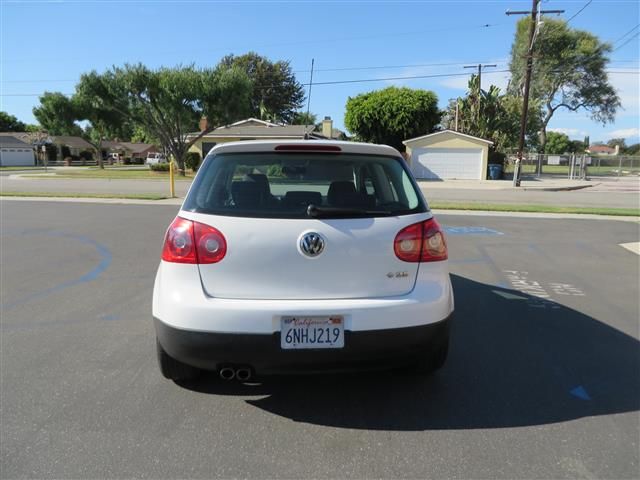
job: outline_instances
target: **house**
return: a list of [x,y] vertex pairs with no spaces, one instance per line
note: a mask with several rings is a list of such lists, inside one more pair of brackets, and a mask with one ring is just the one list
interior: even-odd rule
[[406,158],[415,177],[419,179],[468,179],[481,180],[486,179],[489,147],[493,142],[480,138],[450,130],[444,130],[419,137],[403,141],[406,148]]
[[139,142],[123,142],[116,140],[114,141],[103,141],[101,145],[103,152],[103,157],[112,153],[116,153],[120,155],[121,158],[128,158],[134,163],[144,163],[149,153],[154,153],[160,151],[156,145]]
[[35,160],[33,148],[30,144],[13,136],[1,135],[0,138],[0,166],[35,166]]
[[56,160],[59,161],[69,157],[73,158],[83,156],[80,154],[90,154],[91,157],[95,158],[96,150],[89,142],[82,138],[77,136],[49,136],[50,144],[57,146],[57,156]]
[[594,155],[612,155],[614,156],[619,154],[619,145],[615,145],[615,147],[610,147],[606,145],[590,145],[587,152]]
[[[250,118],[236,122],[230,125],[218,127],[197,140],[188,151],[199,153],[203,158],[216,144],[235,141],[252,140],[297,139],[321,139],[334,138],[334,135],[344,135],[344,133],[332,127],[333,123],[329,116],[324,118],[322,128],[318,131],[314,125],[283,125],[253,118]],[[203,118],[200,122],[200,132],[194,132],[187,135],[187,141],[196,137],[204,130],[208,128],[207,119]]]

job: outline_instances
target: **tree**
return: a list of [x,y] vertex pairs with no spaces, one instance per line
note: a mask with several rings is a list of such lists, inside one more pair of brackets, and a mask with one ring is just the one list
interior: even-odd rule
[[85,132],[85,137],[97,151],[97,161],[100,168],[104,168],[102,154],[102,141],[108,138],[127,138],[131,136],[130,112],[122,92],[118,95],[113,95],[110,103],[104,102],[104,98],[117,91],[114,76],[107,74],[101,75],[93,71],[82,75],[79,82],[76,86],[72,102],[78,119],[90,121],[90,126]]
[[626,141],[624,138],[613,138],[607,142],[607,146],[614,148],[618,145],[620,152],[624,152],[627,148]]
[[0,131],[5,132],[22,132],[26,131],[26,124],[18,120],[15,116],[11,115],[6,112],[0,110]]
[[33,113],[40,124],[50,135],[65,135],[78,136],[82,135],[83,131],[81,127],[75,123],[78,118],[78,113],[74,104],[71,99],[59,92],[46,92],[39,98],[40,106],[33,108]]
[[437,107],[438,100],[436,94],[430,91],[393,87],[389,87],[385,89],[361,94],[355,97],[349,97],[346,104],[345,121],[345,126],[361,140],[374,143],[387,144],[401,150],[405,150],[402,141],[411,138],[433,132],[440,121],[441,114]]
[[243,70],[252,82],[250,116],[272,121],[280,121],[284,123],[291,123],[296,113],[303,105],[305,97],[303,86],[297,81],[288,61],[280,61],[274,62],[254,52],[250,52],[241,56],[227,55],[221,61],[221,66],[228,68],[235,67]]
[[291,123],[293,125],[317,125],[317,115],[312,113],[302,112],[295,112],[292,118]]
[[[472,75],[468,85],[468,91],[465,97],[451,100],[443,116],[442,127],[455,131],[456,125],[455,119],[457,106],[459,132],[490,140],[494,143],[493,149],[503,152],[515,149],[518,142],[520,118],[520,114],[522,107],[522,99],[511,95],[501,95],[499,87],[492,85],[486,90],[481,90],[477,75]],[[529,147],[534,146],[537,140],[537,133],[540,123],[541,112],[537,103],[531,101],[528,119],[526,140]]]
[[586,147],[586,146],[584,142],[579,140],[572,140],[574,141],[570,141],[569,149],[568,151],[572,153],[581,154],[585,153]]
[[[176,161],[182,174],[184,174],[184,160],[189,147],[220,124],[227,124],[240,119],[247,114],[250,105],[251,83],[245,73],[238,69],[219,66],[214,69],[197,69],[193,66],[153,70],[139,64],[115,67],[100,75],[93,73],[82,94],[91,100],[91,107],[99,122],[121,115],[124,120],[141,127],[153,138],[157,138]],[[210,127],[189,137],[188,134],[197,130],[198,122],[202,116],[207,116]],[[110,120],[105,122],[105,127],[111,125]]]
[[547,135],[547,142],[546,144],[545,153],[552,154],[562,154],[570,151],[571,147],[571,141],[567,135],[559,132],[550,131]]
[[[564,20],[545,18],[544,23],[540,26],[533,50],[534,62],[531,89],[532,98],[541,102],[544,109],[540,134],[541,151],[545,152],[546,140],[546,130],[550,120],[558,109],[566,109],[574,112],[583,109],[591,114],[591,118],[604,124],[614,121],[616,110],[621,104],[614,88],[609,82],[605,68],[609,60],[608,55],[612,49],[610,44],[601,42],[597,37],[588,32],[569,28]],[[517,29],[511,52],[510,70],[512,76],[508,92],[514,95],[522,96],[522,89],[524,82],[524,67],[528,45],[528,35],[531,19],[525,18],[518,22]]]
[[626,148],[625,152],[624,153],[628,155],[636,155],[640,154],[640,143],[635,143]]

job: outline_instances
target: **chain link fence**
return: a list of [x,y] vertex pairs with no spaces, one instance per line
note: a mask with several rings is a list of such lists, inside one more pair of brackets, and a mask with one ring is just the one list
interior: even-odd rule
[[[640,156],[611,155],[607,156],[594,156],[583,154],[571,154],[557,155],[530,153],[522,156],[521,176],[534,177],[552,177],[572,179],[582,179],[600,176],[616,177],[625,176],[640,176]],[[505,160],[505,174],[512,176],[517,155],[513,154],[508,154]]]

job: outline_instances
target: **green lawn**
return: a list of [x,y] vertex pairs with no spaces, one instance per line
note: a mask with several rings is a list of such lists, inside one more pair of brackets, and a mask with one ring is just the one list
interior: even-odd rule
[[44,197],[67,198],[82,198],[129,199],[152,200],[160,200],[168,198],[167,196],[156,194],[109,194],[79,193],[57,192],[8,192],[4,191],[0,192],[0,196],[11,197]]
[[[588,175],[617,175],[618,166],[588,166]],[[544,174],[569,175],[569,166],[563,165],[542,165],[542,173]],[[632,167],[622,165],[622,172],[630,172],[628,173],[623,173],[623,175],[636,174],[640,173],[640,167],[636,166]],[[529,174],[535,174],[535,165],[531,165],[527,164],[522,166],[522,173]],[[505,173],[513,173],[514,169],[514,165],[508,165],[506,168]],[[574,172],[579,174],[579,168],[575,168]]]
[[545,205],[535,205],[523,204],[519,205],[507,204],[472,203],[440,202],[428,202],[431,209],[454,210],[487,211],[522,212],[547,213],[590,214],[603,215],[626,216],[640,216],[640,209],[630,208],[582,207],[560,207]]
[[0,166],[0,171],[11,171],[32,170],[44,170],[44,167],[38,166],[39,167],[33,166]]
[[[157,172],[149,170],[136,170],[114,169],[94,169],[72,170],[67,171],[59,169],[55,171],[55,175],[46,176],[34,175],[25,175],[23,176],[31,178],[60,179],[127,179],[138,180],[142,179],[149,180],[159,180],[168,181],[169,177],[169,172]],[[188,173],[184,177],[177,174],[174,177],[176,181],[193,180],[193,173]]]

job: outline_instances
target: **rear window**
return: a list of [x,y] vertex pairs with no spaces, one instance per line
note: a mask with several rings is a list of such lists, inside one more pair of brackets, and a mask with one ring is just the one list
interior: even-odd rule
[[186,211],[229,216],[279,218],[308,218],[312,208],[323,218],[402,215],[424,212],[428,209],[417,191],[417,187],[402,161],[394,157],[350,154],[304,153],[252,153],[219,154],[207,157],[193,184],[183,207]]

